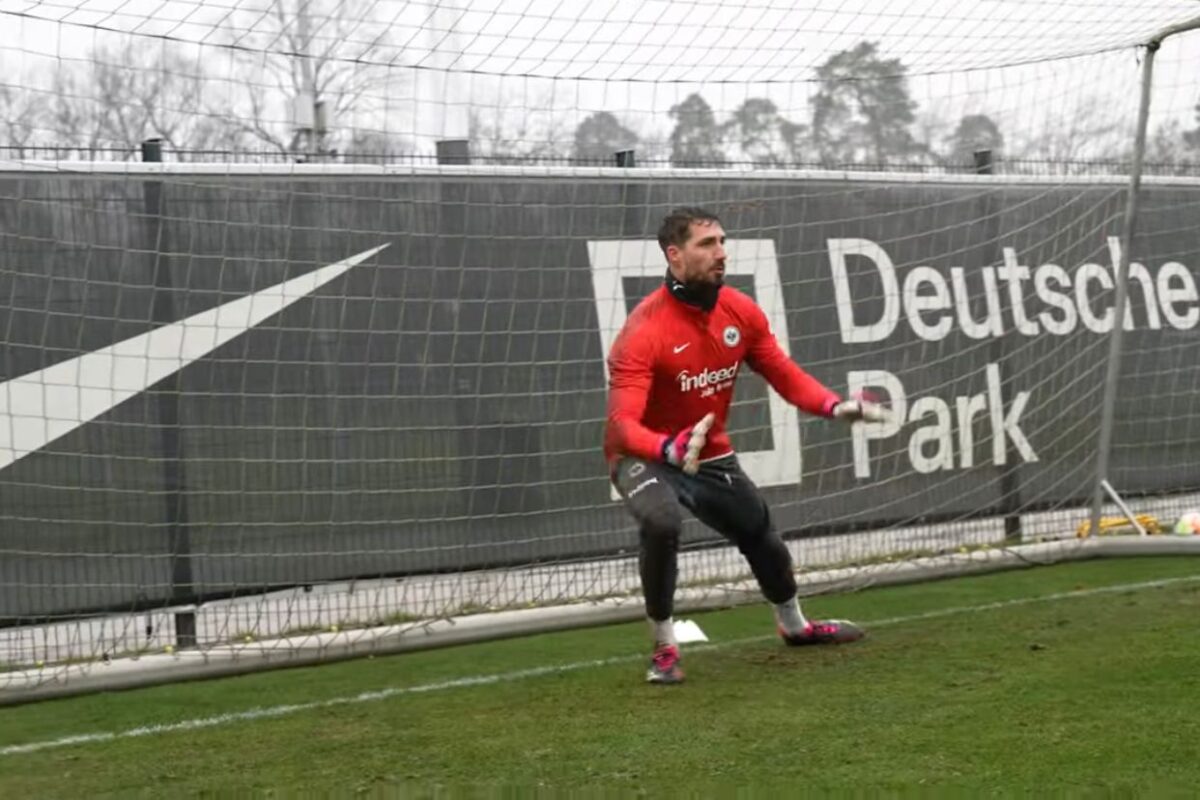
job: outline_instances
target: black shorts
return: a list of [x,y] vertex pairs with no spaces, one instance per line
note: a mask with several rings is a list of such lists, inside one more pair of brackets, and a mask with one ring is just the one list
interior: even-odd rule
[[[696,475],[689,475],[670,465],[628,457],[620,459],[614,467],[612,480],[631,513],[641,523],[655,516],[662,519],[664,508],[683,506],[703,523],[721,534],[731,542],[740,545],[758,539],[770,529],[770,518],[768,506],[755,485],[742,469],[735,455],[731,455],[702,463]],[[674,517],[683,518],[676,510]]]

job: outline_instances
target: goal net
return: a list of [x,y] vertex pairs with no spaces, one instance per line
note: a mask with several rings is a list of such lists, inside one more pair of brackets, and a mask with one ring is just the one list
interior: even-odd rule
[[[1129,504],[1103,513],[1167,535],[1200,501],[1200,230],[1198,33],[1169,36],[1156,54],[1136,237],[1123,242],[1147,40],[1195,14],[1194,3],[1091,0],[1083,3],[843,3],[836,11],[768,3],[611,3],[569,13],[552,4],[272,1],[0,2],[0,441],[0,693],[85,681],[134,660],[201,669],[322,657],[639,614],[635,527],[610,488],[601,452],[608,349],[632,307],[664,279],[655,230],[671,207],[698,204],[719,213],[729,237],[729,283],[761,304],[782,347],[813,375],[842,394],[866,388],[891,405],[895,423],[847,426],[797,413],[744,365],[729,425],[743,465],[762,490],[810,591],[886,579],[934,556],[983,563],[1049,540],[1075,548],[1093,495],[1113,326],[1123,333],[1106,480]],[[743,559],[713,532],[689,520],[680,557],[683,608],[756,599]],[[1118,320],[1113,296],[1126,247],[1129,307]]]

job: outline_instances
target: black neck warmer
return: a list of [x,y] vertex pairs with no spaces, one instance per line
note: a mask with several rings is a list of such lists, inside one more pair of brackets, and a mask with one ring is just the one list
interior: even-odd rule
[[668,268],[665,280],[665,284],[672,295],[680,301],[706,311],[711,311],[715,306],[720,288],[720,284],[698,283],[687,284],[676,279]]

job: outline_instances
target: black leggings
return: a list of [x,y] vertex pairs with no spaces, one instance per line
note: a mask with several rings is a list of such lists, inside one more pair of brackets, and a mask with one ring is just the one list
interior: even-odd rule
[[667,464],[623,457],[614,467],[613,482],[639,526],[640,547],[639,568],[647,615],[657,621],[671,617],[678,570],[677,556],[683,521],[682,509],[686,508],[702,522],[717,531],[735,545],[747,560],[764,596],[773,603],[782,603],[796,594],[796,584],[789,550],[771,526],[769,509],[757,488],[741,468],[735,455],[701,464],[697,475],[689,475]]

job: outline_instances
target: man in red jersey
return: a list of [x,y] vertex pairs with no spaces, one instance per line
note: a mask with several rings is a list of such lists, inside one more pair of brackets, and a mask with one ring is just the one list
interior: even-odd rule
[[745,557],[766,599],[773,604],[778,633],[789,646],[849,642],[864,636],[858,627],[846,621],[807,621],[800,610],[790,551],[772,526],[768,507],[752,480],[741,470],[725,426],[737,375],[745,366],[761,374],[783,398],[809,414],[852,421],[883,419],[883,409],[860,399],[844,400],[796,365],[779,347],[762,310],[750,297],[724,284],[726,236],[717,215],[700,208],[680,208],[665,217],[657,236],[669,266],[664,284],[637,305],[613,345],[608,362],[610,381],[604,449],[613,482],[639,527],[639,570],[655,650],[646,679],[654,683],[679,683],[683,678],[672,618],[683,507],[731,541]]

